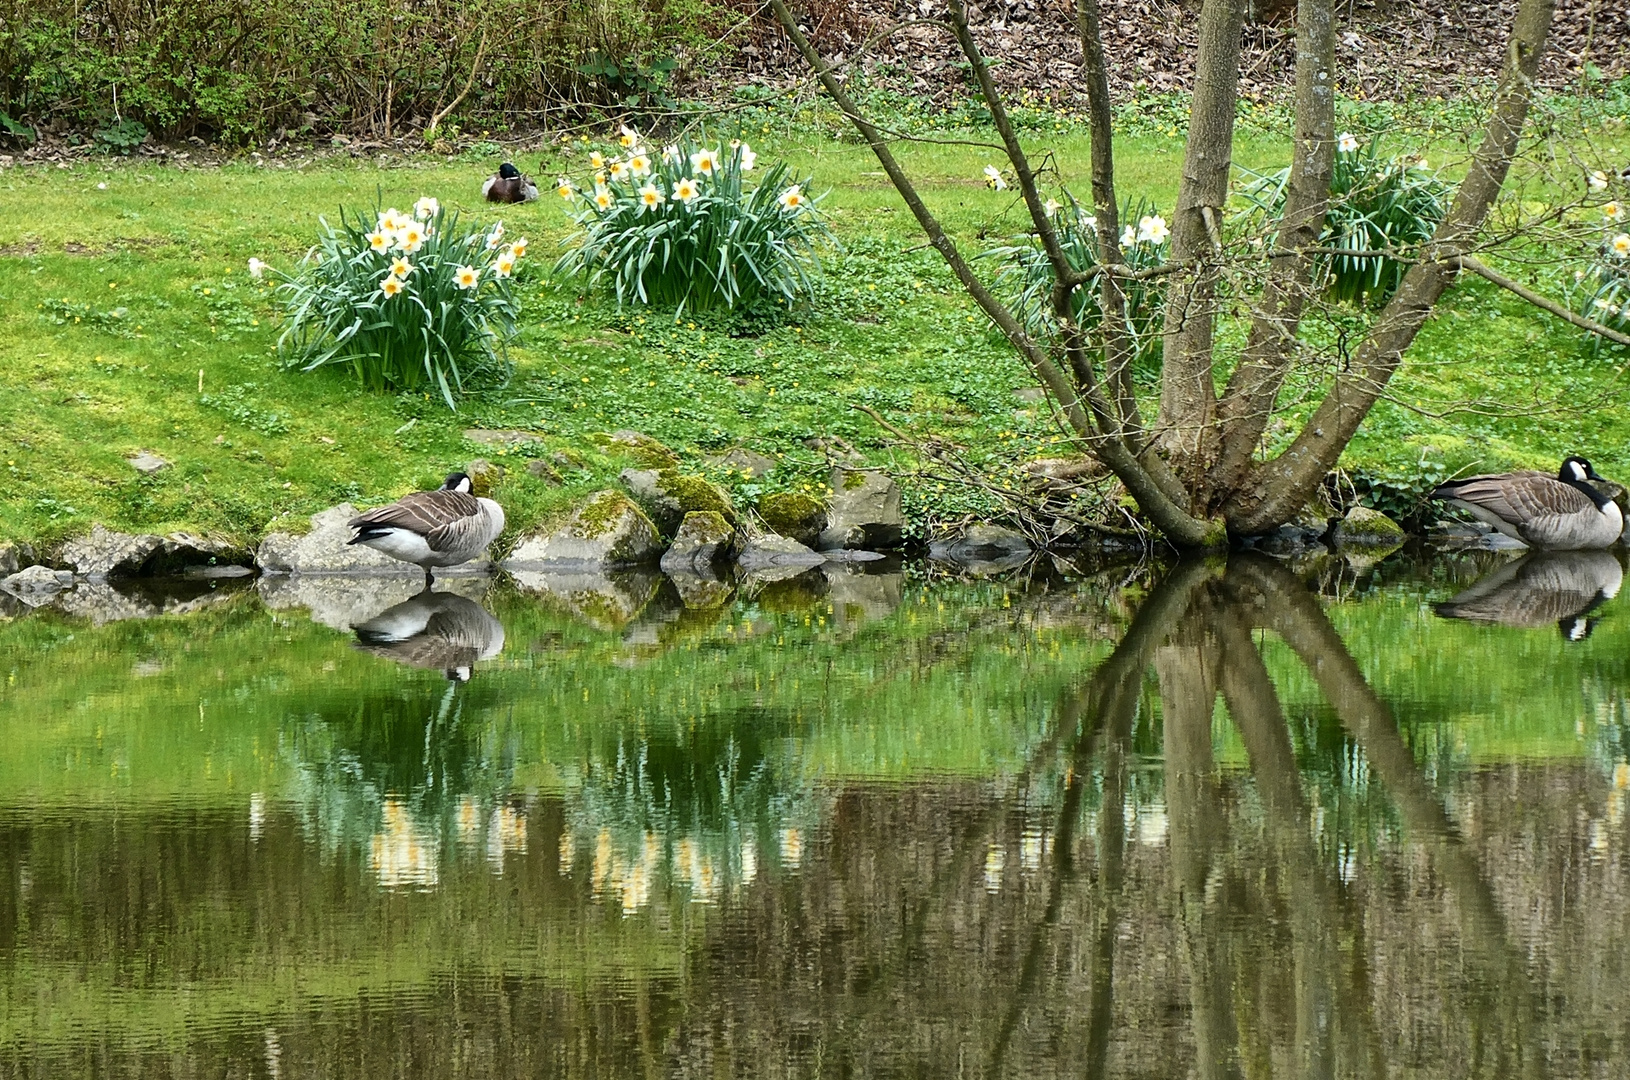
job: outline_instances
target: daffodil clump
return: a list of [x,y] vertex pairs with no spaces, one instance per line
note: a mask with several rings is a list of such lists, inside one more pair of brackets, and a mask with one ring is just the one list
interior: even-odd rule
[[273,272],[289,319],[279,343],[287,366],[307,371],[330,365],[349,365],[366,388],[435,392],[452,408],[471,377],[501,368],[507,342],[515,333],[518,308],[512,293],[512,278],[527,249],[527,238],[508,239],[501,221],[490,226],[461,224],[456,212],[445,211],[434,197],[423,197],[408,214],[393,208],[354,218],[342,209],[338,228],[323,220],[324,234],[292,275],[279,275],[258,259],[250,260],[250,274],[258,279]]
[[[1375,137],[1366,143],[1346,131],[1338,136],[1328,209],[1318,246],[1342,252],[1317,256],[1316,271],[1330,297],[1339,302],[1383,302],[1395,292],[1409,264],[1395,256],[1408,257],[1432,236],[1447,210],[1453,189],[1433,172],[1425,158],[1415,155],[1381,156]],[[1272,235],[1283,212],[1290,168],[1260,176],[1241,193],[1253,206],[1251,213],[1264,217],[1264,232]]]
[[587,148],[587,175],[559,178],[555,190],[579,226],[557,268],[557,273],[586,275],[591,287],[608,281],[619,303],[653,305],[697,312],[741,307],[767,298],[785,306],[810,293],[817,245],[829,235],[808,192],[811,180],[793,178],[784,162],[759,171],[756,154],[746,142],[698,143],[683,141],[659,148],[647,146],[636,132],[624,126],[614,148]]
[[[1032,335],[1045,338],[1058,330],[1051,292],[1057,278],[1037,236],[1027,235],[985,253],[1003,264],[994,284],[1012,309],[1024,319]],[[1091,273],[1089,279],[1072,294],[1073,317],[1095,341],[1102,322],[1099,243],[1097,218],[1065,191],[1062,202],[1051,197],[1043,204],[1067,261],[1074,270]],[[1124,333],[1134,349],[1134,363],[1144,367],[1159,357],[1166,290],[1164,275],[1146,279],[1123,279],[1122,287],[1125,316]],[[1169,256],[1169,225],[1148,201],[1125,202],[1119,219],[1126,223],[1119,237],[1122,265],[1138,272],[1164,264]]]
[[1587,226],[1596,234],[1592,242],[1594,253],[1589,268],[1575,273],[1575,300],[1580,314],[1615,329],[1630,332],[1630,192],[1619,178],[1610,178],[1605,172],[1593,172],[1587,178],[1587,187],[1592,197],[1601,197],[1605,201],[1584,211],[1592,219]]

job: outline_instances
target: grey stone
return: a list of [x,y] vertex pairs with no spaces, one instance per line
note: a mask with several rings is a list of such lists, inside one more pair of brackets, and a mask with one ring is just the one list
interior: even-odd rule
[[759,502],[757,509],[760,517],[772,533],[791,538],[807,546],[815,546],[828,521],[825,504],[809,495],[797,492],[779,492],[764,496]]
[[480,497],[491,497],[495,485],[502,479],[506,472],[504,467],[493,463],[485,459],[475,459],[465,464],[464,471],[471,480],[472,493]]
[[840,630],[858,626],[868,621],[886,617],[899,607],[903,597],[904,573],[869,574],[829,564],[821,569],[829,584],[827,599],[832,608],[834,626]]
[[624,469],[620,478],[631,494],[648,514],[662,535],[672,537],[686,514],[696,511],[710,511],[720,514],[729,522],[735,522],[735,511],[728,497],[721,489],[699,476],[680,474],[676,469],[646,470]]
[[272,610],[306,609],[314,622],[345,632],[423,590],[423,576],[417,573],[410,576],[319,574],[263,575],[256,585],[265,605]]
[[1401,527],[1380,512],[1361,506],[1354,506],[1336,527],[1334,537],[1339,550],[1380,554],[1394,550],[1403,545],[1405,535]]
[[545,441],[542,435],[521,430],[509,429],[488,429],[472,428],[463,430],[463,437],[479,444],[511,450],[531,445],[542,445]]
[[143,595],[123,592],[107,581],[83,581],[74,589],[57,597],[55,606],[71,616],[89,619],[96,626],[119,621],[151,618],[161,614],[161,608]]
[[743,447],[737,447],[705,459],[709,466],[745,473],[751,478],[759,478],[773,471],[778,463],[774,458]]
[[710,511],[695,511],[685,515],[676,531],[674,541],[660,559],[660,569],[669,574],[686,571],[697,572],[729,558],[733,553],[737,542],[734,530],[721,514]]
[[706,610],[720,607],[730,599],[734,590],[730,583],[717,575],[709,568],[704,570],[684,569],[667,572],[685,608],[693,610]]
[[571,567],[589,569],[599,569],[655,562],[663,551],[655,527],[645,513],[621,492],[606,490],[594,494],[559,527],[522,537],[503,566],[508,571]]
[[557,469],[547,461],[540,459],[533,459],[527,463],[527,471],[531,476],[543,480],[551,486],[561,486],[564,481]]
[[422,586],[422,570],[363,545],[347,545],[354,532],[345,524],[359,512],[351,503],[343,503],[312,516],[310,532],[300,537],[286,532],[269,533],[262,541],[256,553],[256,561],[262,570],[270,573],[317,574],[374,574],[411,575]]
[[0,584],[0,588],[32,607],[37,607],[49,602],[57,593],[75,587],[72,573],[65,571],[56,571],[41,565],[34,565],[6,577]]
[[216,576],[242,576],[253,572],[248,564],[253,560],[251,554],[239,546],[224,539],[183,531],[177,531],[165,535],[158,556],[148,564],[149,571],[169,573],[190,573],[203,570],[233,571],[233,574],[221,574]]
[[15,573],[22,568],[25,563],[25,559],[20,545],[12,542],[0,542],[0,577],[8,576]]
[[935,541],[930,545],[929,558],[950,562],[970,573],[984,574],[1002,571],[1025,563],[1034,549],[1027,537],[1013,530],[987,524],[975,524],[954,537]]
[[661,577],[647,569],[611,570],[587,568],[583,569],[520,569],[511,571],[511,577],[520,590],[552,600],[575,617],[600,630],[620,630],[635,619],[651,600],[660,584]]
[[1047,391],[1045,387],[1039,386],[1017,388],[1013,391],[1014,397],[1020,401],[1029,404],[1039,403],[1047,400]]
[[608,440],[612,446],[626,450],[632,454],[641,465],[650,468],[676,468],[680,462],[678,456],[674,451],[658,440],[637,431],[623,429],[612,433]]
[[170,463],[160,456],[149,451],[140,451],[126,459],[130,465],[144,475],[151,475],[169,467]]
[[831,483],[833,494],[827,505],[827,524],[821,533],[817,546],[824,549],[845,548],[883,549],[897,546],[902,542],[905,520],[901,510],[900,489],[892,478],[877,470],[853,470],[840,467],[834,470]]
[[97,522],[89,535],[66,541],[59,553],[60,561],[69,565],[79,574],[88,577],[135,576],[144,572],[149,562],[163,547],[163,538],[152,534],[135,535],[109,530]]
[[825,556],[789,538],[774,535],[752,538],[744,544],[737,556],[737,564],[745,570],[756,571],[772,568],[795,568],[801,570],[821,565],[827,560]]

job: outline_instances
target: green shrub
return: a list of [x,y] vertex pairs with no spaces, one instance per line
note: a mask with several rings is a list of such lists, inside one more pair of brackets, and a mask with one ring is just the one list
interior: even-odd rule
[[[1045,337],[1056,333],[1057,326],[1051,294],[1057,277],[1038,237],[1030,233],[984,254],[1002,264],[994,286],[1025,323],[1032,336]],[[1166,293],[1166,277],[1123,281],[1125,304],[1125,331],[1134,348],[1134,364],[1146,366],[1157,359],[1163,345],[1160,337]],[[1161,265],[1169,255],[1167,225],[1148,200],[1128,201],[1122,206],[1121,221],[1125,222],[1121,238],[1123,264],[1136,271]],[[1069,265],[1076,271],[1087,271],[1100,265],[1096,219],[1066,190],[1063,204],[1051,199],[1047,204],[1058,240]],[[1093,338],[1101,326],[1103,315],[1099,301],[1100,273],[1095,271],[1073,294],[1072,313],[1078,324]]]
[[480,52],[480,75],[448,126],[463,118],[465,128],[535,122],[544,110],[622,107],[659,102],[680,58],[700,64],[735,40],[721,33],[733,19],[726,0],[467,0],[454,4],[396,0],[314,0],[296,6],[269,0],[0,0],[0,112],[20,123],[48,117],[89,132],[121,117],[139,122],[158,137],[212,136],[239,143],[315,128],[392,137],[425,125],[469,77]]
[[[1620,331],[1630,332],[1630,211],[1621,200],[1614,199],[1602,205],[1602,234],[1589,270],[1576,272],[1574,294],[1576,309],[1586,317]],[[1599,347],[1602,339],[1592,334],[1592,342]]]
[[[372,226],[363,216],[352,217],[342,210],[338,229],[324,221],[325,234],[294,275],[281,275],[280,293],[288,313],[288,324],[279,342],[287,366],[307,371],[334,364],[349,365],[366,387],[375,390],[436,391],[451,409],[471,377],[497,370],[516,328],[517,308],[510,278],[527,245],[524,238],[505,244],[501,222],[490,227],[461,225],[457,214],[441,210],[434,199],[422,198],[411,216],[392,209],[377,212]],[[266,266],[252,259],[250,272],[260,277]]]
[[574,210],[579,229],[557,266],[557,273],[586,275],[590,288],[608,280],[619,304],[639,303],[700,312],[746,306],[766,296],[788,305],[811,292],[810,270],[817,264],[816,244],[831,237],[807,192],[811,179],[793,182],[786,164],[778,162],[750,183],[756,156],[747,144],[700,145],[685,141],[656,152],[640,146],[636,134],[625,128],[618,154],[591,151],[592,174],[578,181],[563,177],[555,190]]
[[[1380,157],[1377,138],[1362,147],[1354,136],[1344,133],[1339,139],[1331,186],[1331,199],[1318,245],[1355,253],[1318,256],[1316,274],[1330,296],[1339,302],[1384,301],[1397,289],[1408,265],[1379,252],[1406,255],[1431,237],[1446,212],[1452,189],[1429,170],[1424,159],[1408,156]],[[1271,174],[1254,174],[1257,178],[1241,192],[1252,208],[1248,213],[1262,215],[1271,231],[1282,214],[1290,173],[1289,167]]]

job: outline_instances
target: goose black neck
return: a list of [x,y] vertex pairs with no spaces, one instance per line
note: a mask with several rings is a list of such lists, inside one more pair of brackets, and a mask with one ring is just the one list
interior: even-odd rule
[[1568,483],[1588,496],[1597,510],[1601,510],[1612,500],[1587,480],[1583,480],[1566,477],[1562,477],[1563,482]]

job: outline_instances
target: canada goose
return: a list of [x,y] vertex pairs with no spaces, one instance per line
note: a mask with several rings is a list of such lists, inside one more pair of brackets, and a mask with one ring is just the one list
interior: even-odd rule
[[449,680],[461,682],[469,681],[474,663],[499,655],[505,643],[503,624],[476,602],[453,593],[438,593],[427,590],[353,627],[358,639],[356,648],[414,667],[443,670]]
[[1586,617],[1617,594],[1624,578],[1618,558],[1608,551],[1594,551],[1533,552],[1498,568],[1446,602],[1438,603],[1434,609],[1441,617],[1527,628],[1556,624],[1565,640],[1578,642],[1590,634],[1598,619]]
[[493,500],[472,495],[472,479],[463,472],[450,473],[441,489],[410,493],[394,503],[372,510],[352,518],[347,525],[359,531],[347,544],[363,544],[398,559],[421,566],[425,571],[426,588],[431,583],[432,568],[458,565],[479,556],[503,531],[506,517],[500,505]]
[[1588,481],[1605,482],[1584,458],[1568,457],[1555,477],[1534,470],[1479,476],[1444,483],[1432,491],[1431,498],[1449,501],[1506,535],[1537,549],[1568,550],[1607,548],[1619,540],[1625,523],[1617,503]]
[[486,180],[481,189],[487,201],[497,203],[521,203],[531,201],[538,197],[538,189],[535,183],[519,172],[511,162],[503,162],[500,167],[498,173]]

